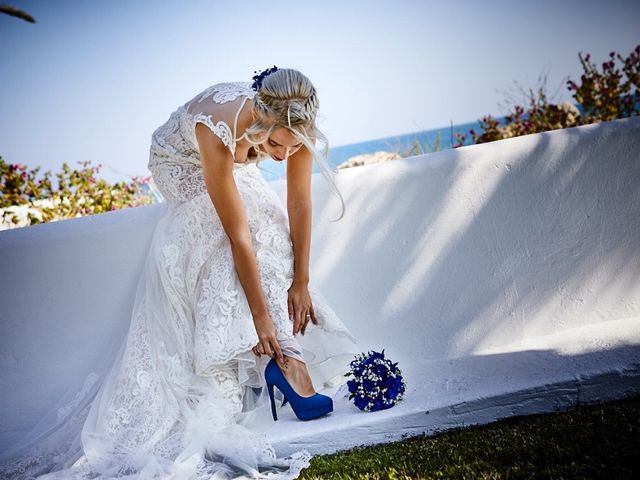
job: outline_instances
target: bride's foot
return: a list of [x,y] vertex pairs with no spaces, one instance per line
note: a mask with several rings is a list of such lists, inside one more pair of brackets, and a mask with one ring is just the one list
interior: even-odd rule
[[288,356],[284,354],[284,362],[280,362],[276,357],[276,362],[287,380],[296,393],[303,397],[308,397],[312,396],[316,393],[306,367],[306,363]]

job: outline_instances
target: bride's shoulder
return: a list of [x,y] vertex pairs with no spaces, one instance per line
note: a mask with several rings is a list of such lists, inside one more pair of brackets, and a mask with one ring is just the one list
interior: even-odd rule
[[217,83],[208,87],[190,100],[186,104],[200,103],[206,100],[210,99],[212,102],[220,104],[232,101],[242,95],[252,98],[255,94],[255,92],[251,87],[250,82],[240,81],[230,81]]

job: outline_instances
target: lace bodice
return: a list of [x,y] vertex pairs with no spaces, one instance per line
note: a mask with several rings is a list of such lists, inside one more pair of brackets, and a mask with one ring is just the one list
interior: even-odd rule
[[[247,100],[254,98],[255,92],[248,82],[226,82],[212,85],[172,112],[168,120],[154,131],[152,135],[148,167],[152,174],[153,180],[167,202],[183,202],[207,192],[203,177],[199,150],[195,134],[196,123],[203,123],[228,147],[235,159],[237,138],[237,123],[239,115]],[[244,164],[236,162],[235,168]]]

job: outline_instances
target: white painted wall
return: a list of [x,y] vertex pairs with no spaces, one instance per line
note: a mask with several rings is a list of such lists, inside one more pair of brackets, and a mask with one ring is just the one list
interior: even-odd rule
[[[312,241],[311,277],[364,348],[386,351],[388,357],[413,372],[412,382],[435,382],[433,366],[449,364],[453,359],[534,346],[582,329],[608,331],[608,335],[569,336],[593,349],[606,349],[625,340],[619,325],[635,330],[628,343],[637,349],[640,308],[640,117],[539,134],[340,171],[336,179],[348,207],[341,222],[328,223],[340,210],[323,177],[314,176],[314,231]],[[0,448],[20,439],[22,433],[37,423],[45,409],[64,395],[79,391],[92,372],[103,373],[116,353],[111,346],[126,334],[136,285],[154,227],[167,205],[161,204],[0,232]],[[284,181],[271,183],[284,200]],[[518,368],[520,381],[528,369]],[[383,413],[393,415],[400,410],[392,409]]]
[[323,188],[316,188],[318,204],[313,241],[313,278],[317,278],[347,324],[367,343],[393,346],[403,361],[455,357],[576,326],[636,316],[640,313],[640,118],[624,120],[521,137],[342,171],[338,183],[346,198],[349,211],[341,223],[329,226],[324,218],[338,211],[336,202],[327,207]]

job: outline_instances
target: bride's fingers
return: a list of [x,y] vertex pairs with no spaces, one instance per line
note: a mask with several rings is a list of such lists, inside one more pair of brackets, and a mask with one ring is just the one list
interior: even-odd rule
[[301,306],[297,305],[295,305],[295,314],[294,312],[295,319],[295,323],[297,326],[297,332],[300,332],[302,325],[303,327],[304,321],[304,311]]
[[288,309],[289,317],[292,321],[293,319],[294,313],[294,309],[293,302],[291,298],[289,298],[288,301]]
[[304,311],[302,307],[296,304],[295,309],[295,320],[298,324],[298,328],[299,330],[302,325],[304,325],[305,315]]
[[275,344],[275,354],[281,363],[283,363],[284,360],[282,352],[279,344],[276,339]]
[[303,335],[306,333],[306,329],[310,321],[317,325],[318,323],[312,306],[310,306],[308,311],[305,315],[301,332]]
[[300,326],[301,326],[299,318],[297,316],[294,318],[293,331],[294,335],[298,333],[300,330]]
[[282,364],[283,360],[283,355],[279,344],[276,338],[272,337],[271,339],[267,339],[266,342],[267,348],[265,348],[265,353],[270,357],[279,359]]
[[296,314],[296,310],[294,302],[292,298],[289,298],[288,303],[289,318],[293,323],[293,332],[294,336],[299,330],[300,326],[299,318]]

